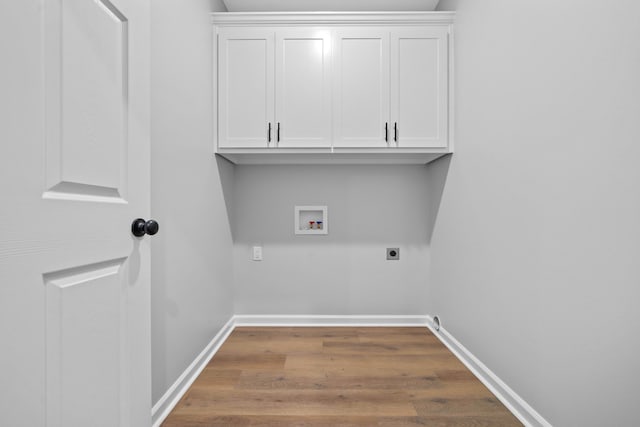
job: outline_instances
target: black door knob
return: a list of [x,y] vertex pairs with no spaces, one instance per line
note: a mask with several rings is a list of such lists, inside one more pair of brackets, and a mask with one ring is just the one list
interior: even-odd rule
[[137,218],[139,219],[134,220],[131,227],[132,234],[135,236],[140,237],[144,236],[146,234],[151,235],[155,235],[159,230],[159,226],[158,222],[154,220],[150,220],[146,221],[141,218]]

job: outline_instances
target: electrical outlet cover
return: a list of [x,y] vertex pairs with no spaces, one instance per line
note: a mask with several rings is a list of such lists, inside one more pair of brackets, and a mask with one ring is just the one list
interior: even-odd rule
[[399,260],[400,258],[399,248],[387,248],[386,251],[386,259],[389,260]]

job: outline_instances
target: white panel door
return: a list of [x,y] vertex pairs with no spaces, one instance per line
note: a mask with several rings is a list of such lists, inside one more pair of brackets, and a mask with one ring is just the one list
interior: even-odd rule
[[250,148],[254,147],[265,148],[273,145],[274,132],[274,30],[222,28],[218,36],[218,71],[219,75],[218,94],[219,118],[218,139],[218,148]]
[[88,426],[150,426],[150,347],[149,238],[132,237],[131,224],[136,217],[149,218],[149,23],[150,9],[149,0],[51,0],[1,2],[0,13],[4,20],[0,33],[3,62],[0,81],[0,109],[2,140],[0,158],[2,206],[0,216],[0,363],[3,369],[0,397],[0,425],[61,427]]
[[348,28],[334,31],[333,67],[334,85],[333,112],[334,116],[334,147],[376,147],[380,148],[389,146],[389,29]]
[[331,147],[331,119],[330,115],[331,87],[331,56],[330,33],[325,29],[308,28],[310,29],[284,29],[276,31],[276,145],[283,148],[292,147],[298,148]]
[[391,117],[394,141],[398,147],[447,147],[448,141],[448,28],[428,27],[420,28],[394,28],[391,33]]

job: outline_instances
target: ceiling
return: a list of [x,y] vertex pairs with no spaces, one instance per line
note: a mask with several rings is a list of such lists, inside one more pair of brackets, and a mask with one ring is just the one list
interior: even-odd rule
[[433,11],[440,0],[223,0],[229,12],[288,12],[311,11]]

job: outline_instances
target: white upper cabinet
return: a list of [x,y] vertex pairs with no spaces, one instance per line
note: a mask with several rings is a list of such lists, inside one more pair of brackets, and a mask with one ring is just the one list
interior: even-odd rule
[[448,95],[449,91],[448,60],[448,28],[429,27],[425,28],[394,28],[391,33],[391,121],[393,125],[394,142],[400,147],[448,147]]
[[218,41],[218,73],[219,77],[218,94],[218,147],[266,148],[273,136],[275,122],[274,105],[274,31],[267,29],[225,28],[220,30]]
[[390,105],[389,92],[389,30],[384,28],[341,28],[334,31],[333,63],[334,67],[334,94],[333,103],[334,131],[333,146],[338,147],[387,147],[389,143],[389,109]]
[[452,31],[454,14],[447,12],[367,13],[344,13],[317,12],[280,14],[242,13],[212,13],[214,27],[215,151],[236,163],[424,163],[452,151]]
[[276,31],[276,79],[275,83],[276,103],[276,146],[284,148],[290,147],[297,148],[331,147],[331,120],[330,113],[331,91],[331,51],[329,31],[310,28],[303,29],[284,29]]
[[283,147],[296,148],[331,147],[331,142],[331,57],[330,34],[328,30],[274,28],[221,28],[218,37],[218,148],[270,148]]
[[337,29],[334,33],[334,77],[335,81],[334,98],[334,147],[446,148],[448,144],[448,28],[413,26],[409,27]]

